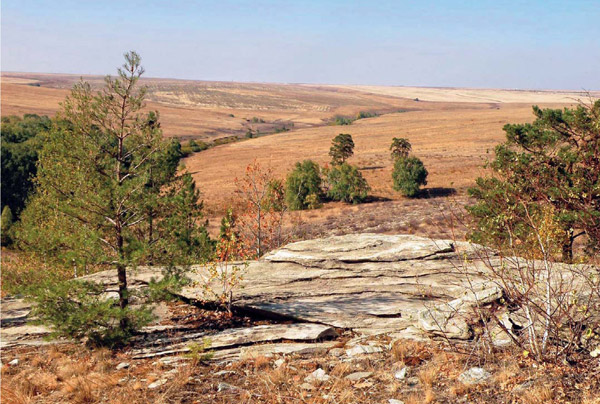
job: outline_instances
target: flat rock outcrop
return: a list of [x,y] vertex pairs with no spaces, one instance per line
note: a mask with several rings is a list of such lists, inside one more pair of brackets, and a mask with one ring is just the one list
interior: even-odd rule
[[[351,330],[360,335],[371,335],[384,333],[413,338],[443,334],[455,338],[466,339],[470,337],[469,318],[476,297],[490,302],[501,297],[502,292],[497,286],[485,283],[486,266],[475,251],[481,248],[467,243],[431,239],[410,235],[353,234],[292,243],[268,254],[260,260],[249,263],[244,273],[243,286],[234,293],[234,306],[249,311],[296,320],[300,324],[245,331],[229,331],[211,337],[217,345],[230,346],[265,342],[319,340],[332,335],[333,328]],[[17,345],[25,339],[16,332],[18,327],[27,327],[24,322],[29,311],[27,305],[18,300],[3,305],[2,322],[7,328],[2,330],[2,342],[4,346]],[[206,274],[202,267],[196,267],[188,275],[195,282],[180,292],[181,296],[192,301],[204,301],[211,300],[202,286],[206,281]],[[129,273],[131,286],[138,288],[144,288],[152,278],[161,278],[161,268],[140,268]],[[116,292],[116,278],[113,270],[90,275],[86,279],[105,284],[108,294]],[[173,349],[177,351],[186,340],[203,337],[200,333],[178,341],[172,341]],[[151,349],[138,354],[154,354],[156,350]],[[469,266],[464,266],[465,258],[469,258]],[[27,330],[42,333],[43,329]]]

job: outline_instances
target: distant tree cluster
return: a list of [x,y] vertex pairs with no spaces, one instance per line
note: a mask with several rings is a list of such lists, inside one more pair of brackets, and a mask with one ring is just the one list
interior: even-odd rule
[[26,114],[23,118],[12,116],[2,117],[1,132],[1,140],[2,144],[1,153],[2,166],[1,197],[2,210],[7,206],[17,218],[25,205],[25,202],[33,187],[33,179],[36,173],[36,165],[38,158],[38,154],[44,142],[44,134],[51,129],[51,120],[46,116],[40,116],[32,114]]
[[[286,200],[290,209],[294,210],[318,208],[324,200],[339,201],[355,204],[365,202],[371,189],[367,182],[358,168],[345,162],[354,154],[355,144],[351,135],[340,133],[333,139],[329,152],[331,159],[331,167],[320,168],[318,164],[310,160],[298,163],[289,175],[286,184]],[[390,147],[394,168],[392,175],[394,189],[409,197],[416,196],[420,191],[420,187],[427,184],[426,180],[428,173],[423,164],[418,158],[410,156],[412,146],[406,138],[394,138]]]
[[366,111],[360,111],[353,117],[344,116],[340,115],[336,115],[333,120],[332,125],[338,125],[342,126],[347,125],[351,125],[354,121],[362,119],[370,118],[379,116],[380,114],[376,112]]
[[327,199],[333,201],[340,201],[348,203],[360,203],[366,200],[370,187],[358,169],[345,161],[354,154],[355,144],[350,134],[339,134],[333,139],[329,154],[331,158],[331,167],[321,168],[315,161],[307,160],[301,163],[296,163],[295,167],[288,176],[286,183],[286,200],[290,209],[295,210],[318,208]]

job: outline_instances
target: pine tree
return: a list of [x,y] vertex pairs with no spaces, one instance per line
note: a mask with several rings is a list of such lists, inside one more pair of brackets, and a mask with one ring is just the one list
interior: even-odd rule
[[478,201],[467,209],[476,220],[477,227],[470,236],[474,241],[491,244],[499,248],[520,246],[527,251],[529,247],[528,239],[532,233],[530,216],[541,212],[548,206],[554,214],[554,219],[562,229],[562,257],[565,262],[573,259],[573,242],[577,237],[587,236],[589,251],[600,250],[600,99],[589,105],[580,105],[575,108],[555,109],[543,109],[532,107],[536,120],[530,124],[505,124],[506,141],[495,148],[495,158],[487,163],[493,174],[487,177],[477,179],[477,185],[468,191]]
[[338,165],[342,164],[350,157],[354,154],[354,148],[355,146],[351,134],[339,134],[333,139],[329,154],[332,159],[332,165]]
[[169,142],[163,140],[157,112],[143,113],[146,88],[136,85],[144,71],[139,56],[133,51],[125,54],[126,63],[119,69],[117,78],[106,77],[104,89],[94,95],[89,84],[84,82],[76,84],[59,112],[40,155],[36,183],[36,194],[23,213],[19,234],[22,247],[42,254],[58,263],[113,268],[118,276],[118,288],[119,326],[123,332],[138,323],[129,307],[130,294],[126,270],[139,264],[156,263],[170,265],[182,263],[181,256],[193,250],[203,248],[199,240],[203,238],[201,224],[201,203],[190,176],[177,177],[176,173],[178,160]]

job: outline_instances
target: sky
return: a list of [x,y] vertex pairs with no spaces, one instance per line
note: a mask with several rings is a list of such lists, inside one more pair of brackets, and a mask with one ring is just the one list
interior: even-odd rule
[[132,0],[1,0],[1,70],[7,71],[113,75],[123,61],[123,52],[135,49],[142,57],[147,77],[254,82],[354,84],[382,85],[546,89],[600,90],[600,0],[550,0],[506,1],[500,0],[374,1],[302,0],[291,1],[243,0],[186,1]]

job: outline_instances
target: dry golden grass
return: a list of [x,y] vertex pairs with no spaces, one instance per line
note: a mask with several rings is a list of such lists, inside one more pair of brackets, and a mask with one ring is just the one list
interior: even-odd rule
[[[391,86],[347,85],[349,86],[335,86],[339,87],[358,90],[376,94],[401,97],[414,99],[417,98],[422,101],[480,103],[478,102],[499,103],[570,103],[574,100],[580,99],[587,100],[588,94],[584,91],[556,90],[523,90],[456,88],[425,87]],[[590,95],[597,98],[600,97],[600,91],[592,91]]]
[[[69,344],[58,346],[3,351],[3,362],[18,355],[21,362],[18,366],[3,366],[2,371],[2,402],[12,404],[37,403],[109,403],[113,404],[172,403],[319,403],[344,404],[359,403],[372,404],[385,402],[392,397],[408,403],[448,403],[461,402],[489,404],[514,403],[534,404],[551,402],[596,404],[600,385],[593,363],[580,362],[575,368],[560,364],[540,366],[509,351],[500,352],[488,358],[483,366],[494,376],[486,384],[465,386],[456,379],[463,370],[480,364],[476,355],[448,350],[447,346],[433,342],[429,344],[401,341],[390,351],[346,361],[328,354],[287,355],[282,365],[277,367],[273,364],[278,357],[260,357],[220,364],[204,364],[184,362],[176,368],[150,360],[133,361],[125,352],[91,351]],[[305,384],[305,378],[317,368],[322,368],[331,377],[327,382]],[[401,380],[394,379],[394,372],[415,357],[423,358],[411,365],[408,378]],[[368,378],[356,381],[345,379],[348,374],[359,372],[373,372]],[[149,383],[164,378],[170,371],[168,382],[156,389],[148,389]],[[218,384],[224,382],[236,387],[232,390],[217,391]],[[122,361],[131,362],[131,368],[116,370],[116,365]]]
[[254,369],[257,371],[263,370],[271,367],[271,365],[272,359],[268,357],[263,356],[259,356],[255,358],[254,359]]
[[544,404],[552,402],[554,397],[553,386],[545,385],[536,385],[523,392],[521,399],[523,404]]
[[[142,79],[141,83],[149,87],[147,108],[161,111],[161,124],[166,137],[209,139],[233,135],[244,135],[248,127],[266,134],[284,126],[289,128],[291,122],[297,128],[321,125],[336,115],[353,115],[362,110],[387,112],[410,107],[414,102],[398,98],[366,93],[353,90],[315,86],[311,87],[296,85],[192,81],[165,79]],[[39,74],[26,73],[2,73],[2,115],[33,113],[53,115],[73,84],[81,78],[77,75]],[[101,76],[83,76],[95,88],[99,88],[104,84]],[[252,122],[253,117],[260,118],[266,122]]]
[[508,361],[508,362],[501,364],[498,370],[494,376],[494,382],[498,385],[502,386],[506,386],[520,371],[520,369],[517,363],[513,361]]
[[348,161],[359,167],[372,188],[371,194],[376,197],[397,200],[403,199],[397,192],[393,191],[391,178],[392,164],[389,153],[389,146],[393,137],[407,137],[412,145],[414,154],[422,159],[429,172],[427,188],[438,192],[453,188],[460,190],[473,184],[475,178],[482,173],[482,164],[487,151],[503,140],[503,125],[510,122],[527,122],[532,120],[531,106],[503,105],[497,108],[482,108],[477,106],[470,109],[421,111],[397,113],[357,121],[349,126],[330,126],[301,129],[221,146],[196,154],[184,160],[187,169],[192,173],[209,205],[221,205],[228,203],[233,196],[234,186],[232,179],[241,174],[247,165],[254,160],[272,168],[276,176],[284,178],[298,160],[312,159],[321,164],[327,164],[330,159],[328,155],[331,139],[341,132],[351,134],[355,143],[355,155]]
[[398,340],[392,347],[391,353],[393,359],[407,366],[415,366],[430,358],[431,354],[426,345],[422,342],[407,340]]
[[597,392],[595,393],[587,393],[585,397],[583,398],[582,403],[583,404],[600,404],[600,394],[597,394]]
[[[246,166],[254,160],[273,169],[276,176],[284,178],[296,162],[310,158],[323,165],[329,161],[328,152],[332,138],[339,133],[351,133],[356,145],[355,154],[349,162],[358,166],[371,186],[376,203],[357,207],[340,204],[328,204],[318,212],[294,212],[290,224],[301,222],[324,229],[308,229],[307,237],[346,226],[345,232],[362,231],[399,232],[444,236],[436,227],[447,227],[431,217],[437,213],[429,208],[420,215],[390,228],[375,228],[388,226],[386,211],[397,210],[396,218],[411,214],[414,205],[399,209],[406,200],[393,190],[391,178],[392,162],[389,156],[389,145],[393,137],[407,137],[413,146],[413,153],[423,160],[429,172],[427,190],[441,202],[447,202],[452,191],[462,194],[482,172],[482,164],[487,152],[504,139],[503,125],[512,122],[528,122],[532,120],[531,103],[557,107],[575,103],[576,92],[559,92],[360,86],[328,86],[186,81],[166,79],[142,79],[143,84],[149,86],[148,108],[160,110],[164,135],[185,138],[210,139],[233,135],[242,136],[248,128],[266,133],[284,125],[295,124],[291,131],[220,146],[191,156],[183,162],[195,178],[204,198],[212,233],[216,232],[220,218],[228,205],[235,205],[233,178],[243,173]],[[53,114],[73,83],[78,80],[80,76],[40,74],[2,73],[2,115],[30,113]],[[351,116],[362,110],[383,112],[383,116],[359,120],[348,126],[328,126],[326,121],[337,115]],[[96,89],[102,85],[102,78],[98,76],[85,76]],[[327,226],[328,217],[349,219],[347,224],[334,221]],[[254,117],[263,119],[265,123],[247,122]],[[366,218],[362,211],[374,212]]]

